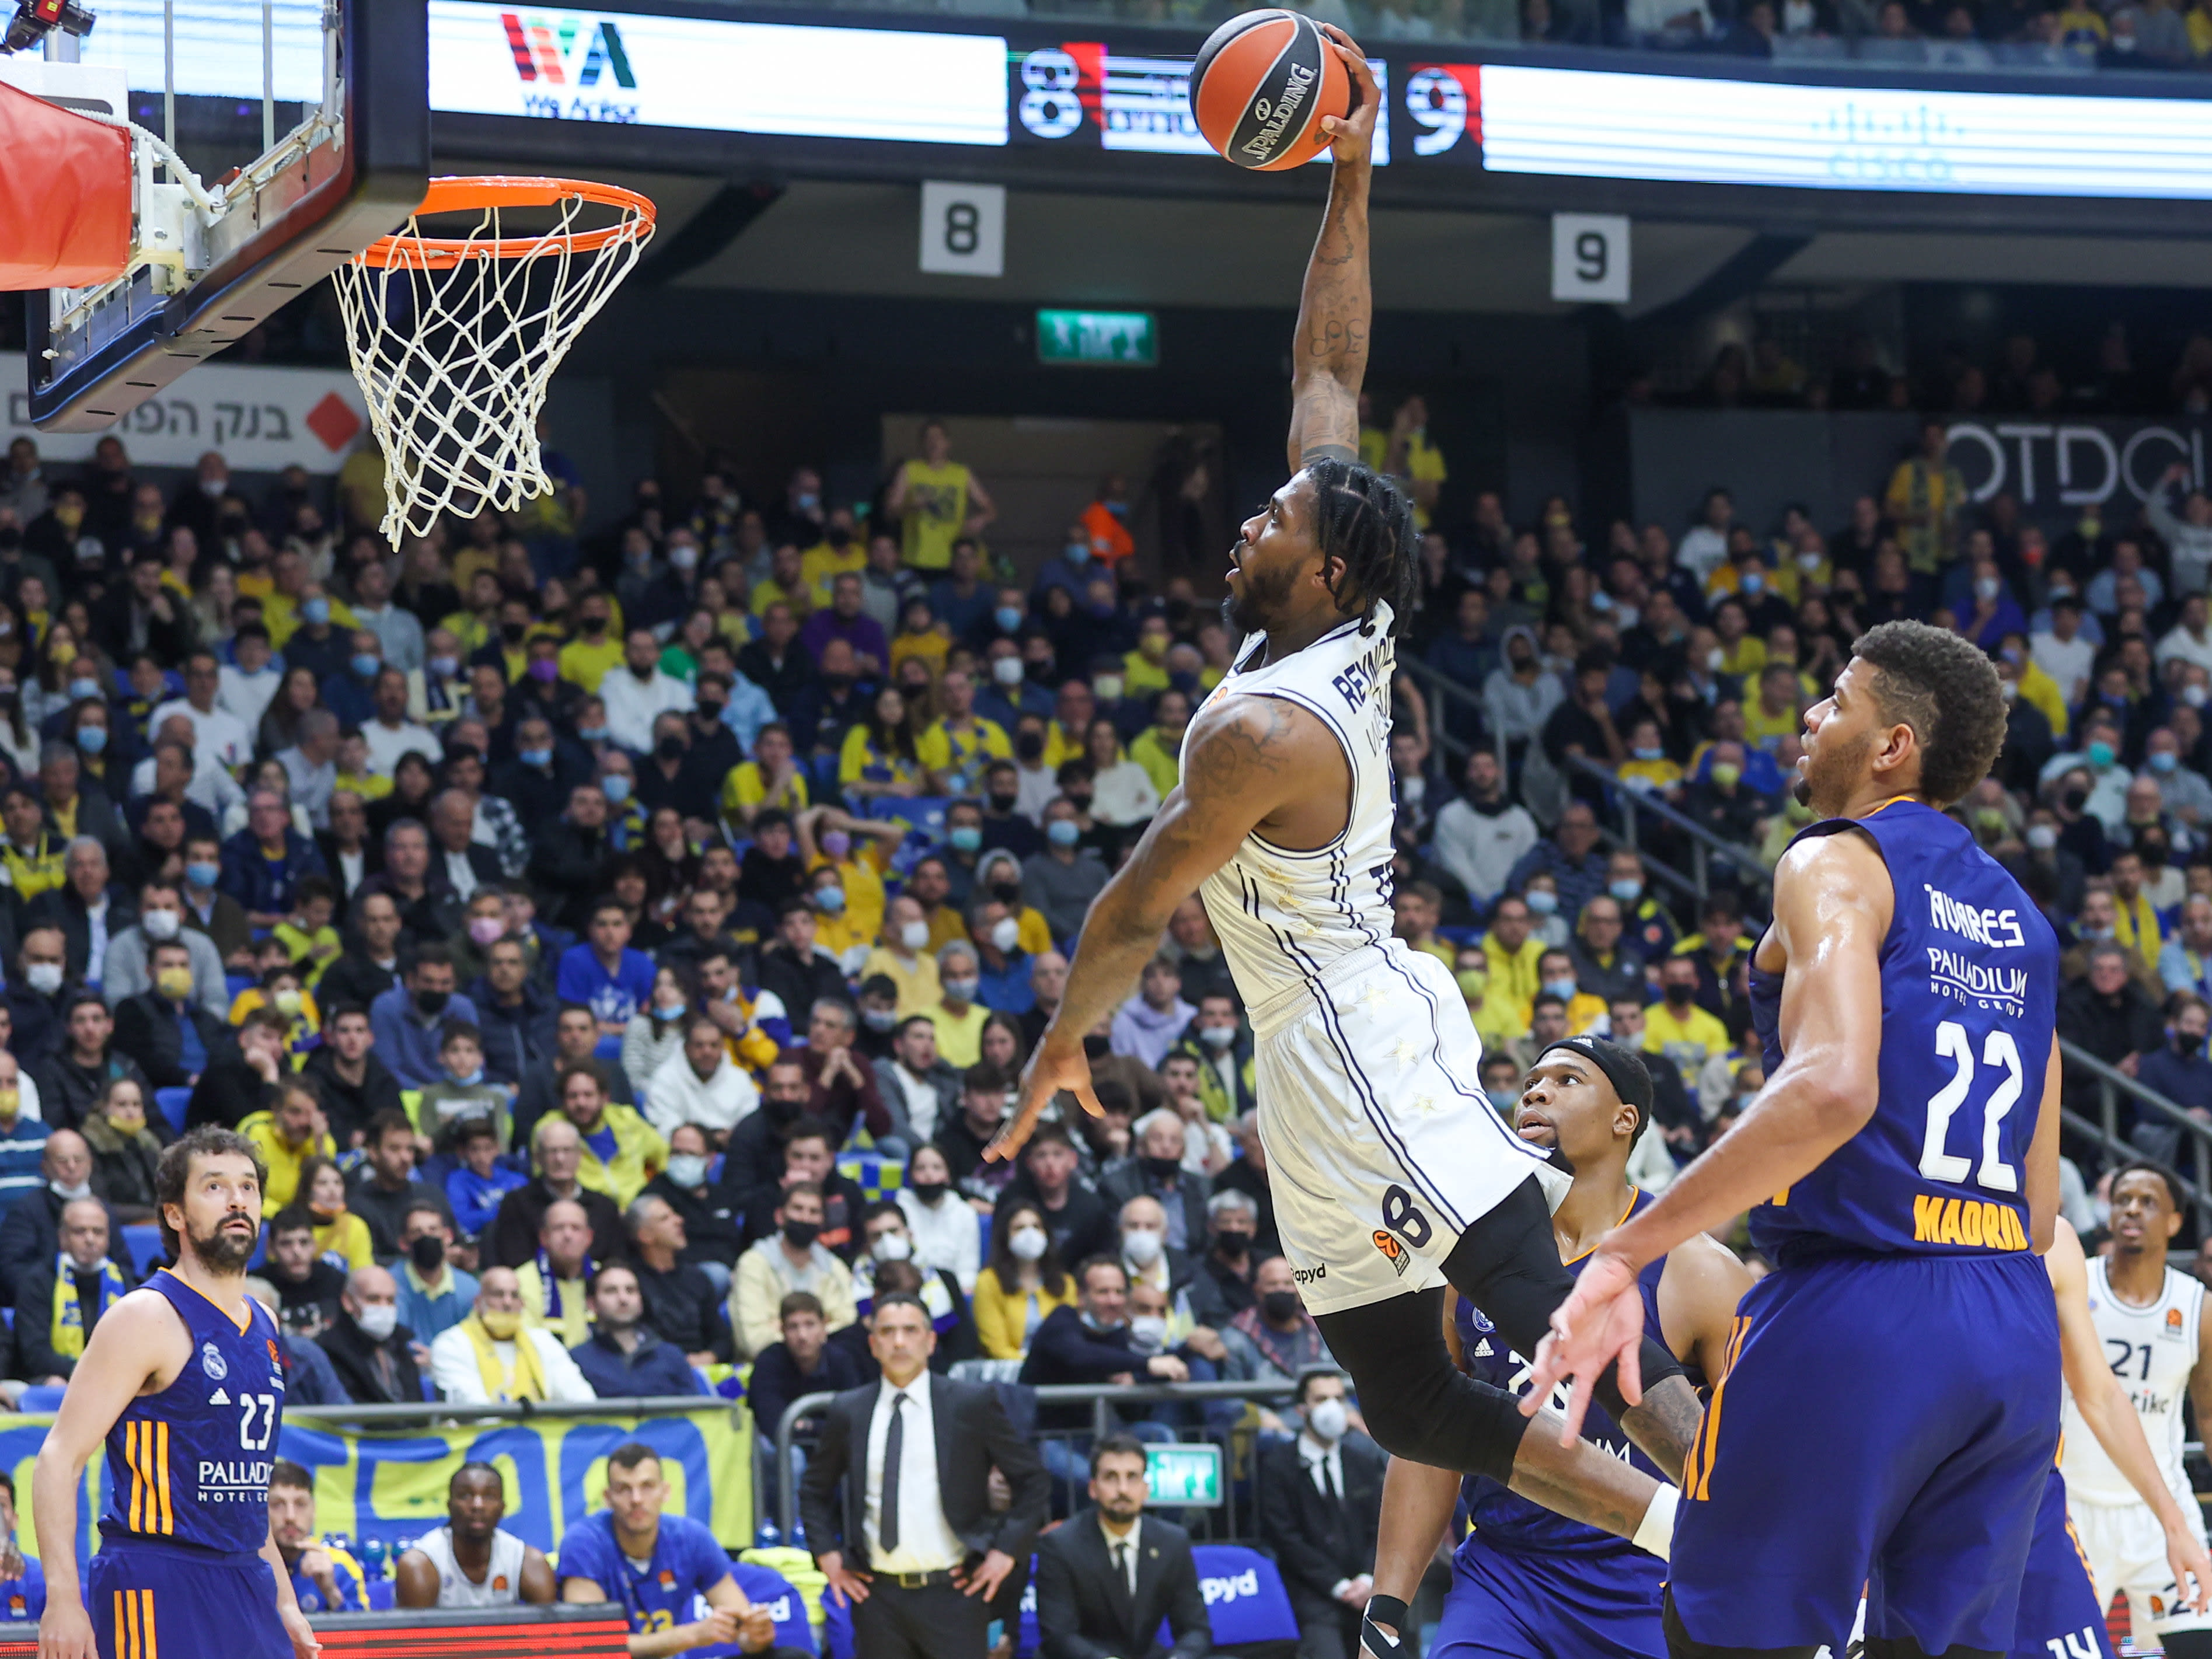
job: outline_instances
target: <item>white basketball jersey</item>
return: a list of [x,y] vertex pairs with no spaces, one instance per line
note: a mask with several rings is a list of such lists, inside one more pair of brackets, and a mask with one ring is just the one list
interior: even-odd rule
[[[2112,1293],[2106,1257],[2092,1256],[2087,1262],[2090,1313],[2107,1363],[2138,1411],[2148,1441],[2169,1486],[2187,1510],[2196,1505],[2183,1465],[2183,1400],[2197,1360],[2204,1289],[2199,1281],[2168,1265],[2158,1298],[2142,1309],[2123,1303]],[[2070,1500],[2102,1504],[2137,1504],[2142,1501],[2100,1446],[2069,1394],[2064,1401],[2062,1468]]]
[[491,1542],[489,1563],[484,1581],[479,1584],[462,1571],[454,1557],[450,1526],[443,1526],[417,1540],[413,1547],[430,1559],[440,1576],[438,1607],[441,1609],[507,1606],[519,1602],[521,1574],[526,1547],[521,1538],[501,1528],[495,1530]]
[[1371,629],[1349,621],[1300,651],[1259,666],[1265,636],[1249,635],[1239,647],[1232,666],[1200,708],[1237,696],[1267,696],[1294,702],[1320,718],[1342,746],[1352,777],[1346,830],[1323,847],[1302,852],[1274,847],[1255,834],[1248,836],[1231,860],[1204,883],[1200,893],[1243,998],[1252,1006],[1305,985],[1350,952],[1382,948],[1392,939],[1391,869],[1395,813],[1389,752],[1390,685],[1395,667],[1389,606],[1378,605]]

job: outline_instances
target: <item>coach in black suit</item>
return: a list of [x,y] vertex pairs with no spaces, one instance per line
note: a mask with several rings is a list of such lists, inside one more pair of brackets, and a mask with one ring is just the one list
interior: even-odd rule
[[[1092,1449],[1089,1491],[1096,1507],[1043,1537],[1037,1548],[1036,1603],[1042,1659],[1200,1659],[1212,1650],[1212,1636],[1188,1534],[1182,1528],[1142,1512],[1147,1492],[1145,1445],[1126,1433],[1103,1437]],[[1164,1618],[1175,1640],[1171,1648],[1157,1640]]]
[[1346,1437],[1345,1380],[1339,1373],[1316,1370],[1301,1377],[1298,1402],[1306,1424],[1296,1439],[1262,1452],[1258,1521],[1261,1540],[1275,1554],[1301,1633],[1300,1659],[1346,1659],[1358,1653],[1361,1621],[1371,1582],[1387,1459],[1370,1441]]
[[[856,1650],[872,1659],[974,1659],[984,1651],[992,1601],[1030,1550],[1047,1513],[1048,1483],[1036,1450],[1019,1437],[996,1393],[987,1386],[951,1381],[928,1369],[935,1341],[929,1315],[918,1297],[895,1293],[876,1300],[869,1347],[882,1371],[881,1382],[838,1395],[826,1413],[823,1438],[803,1477],[801,1509],[807,1537],[830,1587],[853,1604]],[[1013,1501],[1005,1513],[991,1512],[987,1482],[994,1465],[1007,1482]]]

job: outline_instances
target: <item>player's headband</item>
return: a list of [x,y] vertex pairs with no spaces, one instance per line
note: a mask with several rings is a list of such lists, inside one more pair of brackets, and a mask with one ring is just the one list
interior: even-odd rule
[[1636,1052],[1612,1041],[1583,1034],[1552,1042],[1537,1057],[1537,1064],[1555,1049],[1566,1049],[1595,1065],[1608,1078],[1621,1102],[1638,1109],[1641,1122],[1650,1121],[1655,1100],[1654,1086],[1648,1069]]

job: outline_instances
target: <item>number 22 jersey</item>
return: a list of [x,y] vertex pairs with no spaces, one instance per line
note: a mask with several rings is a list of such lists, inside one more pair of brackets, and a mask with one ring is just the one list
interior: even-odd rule
[[167,1389],[133,1400],[106,1437],[109,1498],[100,1522],[103,1541],[160,1541],[223,1553],[258,1552],[269,1537],[267,1492],[285,1390],[274,1319],[258,1302],[246,1298],[246,1323],[241,1328],[219,1306],[166,1267],[143,1287],[167,1298],[185,1322],[193,1346],[191,1356]]
[[[1954,819],[1916,799],[1898,798],[1862,819],[1830,819],[1807,827],[1796,839],[1856,831],[1870,837],[1887,867],[1894,890],[1892,921],[1880,950],[1882,1009],[1877,1106],[1872,1119],[1813,1172],[1751,1213],[1753,1242],[1773,1261],[1834,1250],[1935,1255],[2008,1254],[2029,1250],[2024,1161],[2040,1111],[2054,1029],[2059,951],[2054,930],[2015,881]],[[1782,979],[1754,966],[1749,975],[1752,1009],[1770,1079],[1784,1060],[1778,1033]]]

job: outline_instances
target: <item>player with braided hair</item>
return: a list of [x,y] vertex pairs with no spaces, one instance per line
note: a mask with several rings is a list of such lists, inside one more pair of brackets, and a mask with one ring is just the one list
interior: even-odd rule
[[[1441,1336],[1443,1287],[1449,1279],[1528,1354],[1574,1283],[1561,1266],[1550,1217],[1567,1177],[1498,1121],[1477,1083],[1480,1044],[1449,971],[1392,937],[1389,697],[1396,621],[1409,602],[1416,567],[1411,506],[1395,484],[1356,461],[1357,403],[1369,347],[1368,148],[1378,98],[1365,62],[1340,31],[1328,33],[1362,96],[1349,117],[1331,118],[1335,163],[1326,216],[1307,270],[1297,334],[1288,480],[1245,525],[1231,555],[1226,617],[1243,637],[1231,668],[1188,725],[1178,784],[1088,915],[1061,1003],[1024,1075],[1019,1106],[990,1155],[1011,1158],[1061,1090],[1098,1112],[1083,1036],[1124,1000],[1176,905],[1197,890],[1219,936],[1257,1038],[1258,1111],[1283,1242],[1306,1306],[1353,1380],[1374,1437],[1395,1455],[1476,1474],[1611,1533],[1643,1540],[1668,1531],[1673,1489],[1586,1443],[1562,1447],[1555,1433],[1526,1433],[1511,1395],[1455,1369]],[[1701,1416],[1679,1363],[1657,1343],[1644,1344],[1642,1403],[1609,1395],[1621,1426],[1663,1471],[1679,1471]],[[1390,1651],[1396,1637],[1385,1628],[1368,1638]]]

